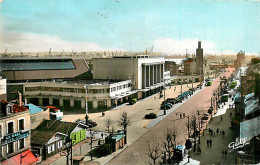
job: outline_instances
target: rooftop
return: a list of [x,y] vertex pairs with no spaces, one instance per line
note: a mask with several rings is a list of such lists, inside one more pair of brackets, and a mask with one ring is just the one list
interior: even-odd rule
[[1,65],[0,66],[0,70],[5,71],[17,71],[36,70],[51,70],[70,69],[75,69],[75,67],[72,59],[49,59],[51,58],[45,59],[18,59],[14,58],[16,59],[1,59],[0,61]]

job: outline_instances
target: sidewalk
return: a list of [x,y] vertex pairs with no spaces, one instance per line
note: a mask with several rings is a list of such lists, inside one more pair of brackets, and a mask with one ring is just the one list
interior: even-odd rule
[[[197,160],[202,164],[235,164],[236,162],[236,150],[230,152],[231,149],[228,148],[228,144],[235,141],[236,139],[234,130],[230,130],[231,122],[230,111],[233,115],[234,113],[234,109],[228,109],[227,110],[228,106],[226,102],[226,106],[219,110],[221,111],[217,113],[222,114],[223,119],[221,122],[221,115],[215,115],[212,120],[204,131],[204,137],[202,134],[200,138],[201,143],[199,145],[201,149],[201,154],[195,153],[193,151],[193,147],[191,151],[191,158]],[[209,128],[213,130],[215,132],[215,136],[210,135],[208,130]],[[212,145],[211,147],[207,146],[207,140],[209,140],[212,139]],[[223,129],[225,133],[224,137],[221,133],[216,133],[217,127],[222,133]],[[223,155],[221,150],[227,150],[227,155]],[[198,143],[197,141],[197,145],[198,147]]]

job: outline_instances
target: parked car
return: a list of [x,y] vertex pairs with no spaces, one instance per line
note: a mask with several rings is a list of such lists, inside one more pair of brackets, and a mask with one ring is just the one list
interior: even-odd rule
[[150,114],[146,114],[144,118],[147,119],[153,119],[157,118],[157,115],[154,113],[148,113]]
[[173,105],[174,105],[176,101],[175,102],[175,98],[167,98],[167,100],[166,101],[172,104]]
[[132,105],[136,103],[137,102],[137,98],[134,98],[129,100],[129,105]]
[[164,104],[162,104],[160,108],[163,110],[164,110],[164,106],[167,111],[169,109],[172,108],[172,105],[168,103]]

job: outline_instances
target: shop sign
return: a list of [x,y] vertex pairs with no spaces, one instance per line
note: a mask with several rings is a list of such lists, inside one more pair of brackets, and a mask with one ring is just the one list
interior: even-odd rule
[[10,134],[5,135],[1,141],[1,145],[4,146],[2,145],[6,145],[13,142],[17,141],[21,139],[26,138],[29,136],[29,130],[25,130],[27,131],[21,131]]

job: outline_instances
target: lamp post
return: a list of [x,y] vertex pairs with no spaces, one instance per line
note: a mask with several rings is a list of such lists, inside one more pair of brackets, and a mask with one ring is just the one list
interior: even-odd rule
[[84,85],[86,95],[85,98],[86,105],[85,103],[86,111],[86,115],[85,120],[86,118],[86,123],[84,124],[88,125],[88,118],[89,120],[88,113],[88,107],[87,94],[87,84]]
[[166,107],[165,94],[165,79],[163,77],[164,85],[164,115],[166,115]]

